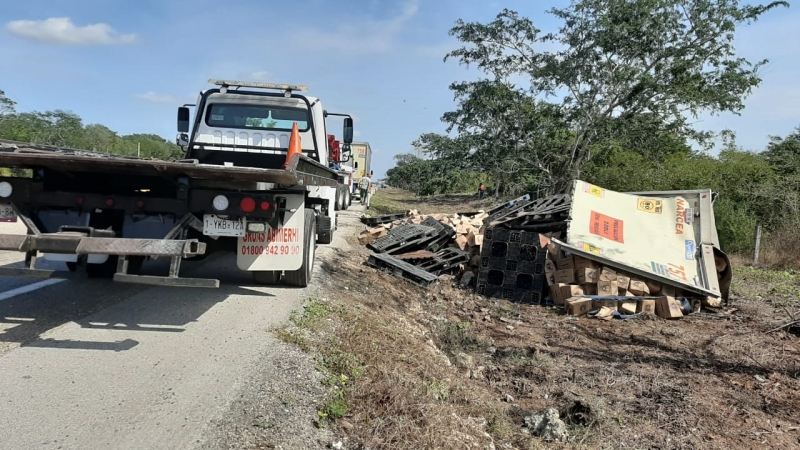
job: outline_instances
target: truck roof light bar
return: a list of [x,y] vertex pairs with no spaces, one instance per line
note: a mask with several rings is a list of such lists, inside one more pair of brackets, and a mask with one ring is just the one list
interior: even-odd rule
[[307,87],[303,85],[297,85],[261,82],[253,82],[230,80],[209,79],[209,83],[225,88],[234,87],[245,87],[277,90],[286,91],[307,91]]

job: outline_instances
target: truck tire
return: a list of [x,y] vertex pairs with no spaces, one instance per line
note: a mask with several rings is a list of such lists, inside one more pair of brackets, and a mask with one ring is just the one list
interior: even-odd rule
[[341,196],[342,198],[341,191],[337,189],[336,196],[334,204],[334,210],[338,212],[341,208],[342,202]]
[[349,190],[347,190],[344,195],[343,202],[342,210],[347,210],[350,205],[350,203],[351,199]]
[[[348,208],[350,206],[352,205],[352,195],[348,189],[347,198],[346,204]],[[345,209],[347,209],[346,207]]]
[[284,285],[299,287],[307,287],[311,280],[315,256],[316,234],[316,217],[313,209],[305,209],[303,262],[299,270],[285,271],[283,281]]
[[317,222],[316,226],[317,234],[316,243],[323,245],[327,245],[331,243],[333,239],[333,235],[335,228],[335,224],[330,222],[332,221],[326,216],[317,216]]
[[254,282],[259,284],[268,285],[277,285],[280,281],[281,271],[253,271],[252,274]]

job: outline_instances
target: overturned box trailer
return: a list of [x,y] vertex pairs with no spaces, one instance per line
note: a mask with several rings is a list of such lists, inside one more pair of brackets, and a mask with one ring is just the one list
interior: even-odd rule
[[720,248],[713,211],[714,194],[709,190],[698,190],[622,193],[609,190],[577,179],[573,185],[571,211],[566,236],[563,240],[552,239],[566,251],[640,276],[707,296],[727,300],[732,274],[728,258]]

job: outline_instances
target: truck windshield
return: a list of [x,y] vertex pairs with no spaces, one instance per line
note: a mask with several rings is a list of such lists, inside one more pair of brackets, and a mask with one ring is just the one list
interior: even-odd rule
[[206,124],[213,127],[228,128],[249,128],[269,130],[291,131],[294,121],[298,124],[299,131],[307,131],[309,124],[309,115],[306,109],[276,106],[217,103],[209,105],[206,115]]

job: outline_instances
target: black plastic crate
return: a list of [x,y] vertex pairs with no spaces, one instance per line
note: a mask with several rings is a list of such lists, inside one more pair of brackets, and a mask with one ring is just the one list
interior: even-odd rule
[[540,247],[539,234],[529,232],[491,227],[485,231],[478,275],[476,279],[476,289],[478,293],[490,297],[541,304],[547,293],[547,287],[545,275],[545,264],[547,256],[547,248]]
[[409,250],[409,244],[418,244],[431,236],[436,234],[436,229],[426,226],[411,224],[404,224],[390,230],[387,236],[378,239],[374,242],[366,246],[377,253],[390,252],[395,252],[401,250]]
[[399,213],[395,214],[373,217],[361,217],[360,221],[366,225],[371,226],[375,226],[386,223],[390,223],[396,220],[403,220],[407,217],[405,213]]

